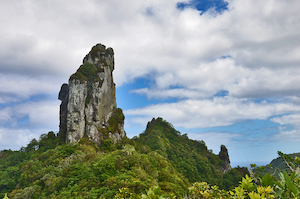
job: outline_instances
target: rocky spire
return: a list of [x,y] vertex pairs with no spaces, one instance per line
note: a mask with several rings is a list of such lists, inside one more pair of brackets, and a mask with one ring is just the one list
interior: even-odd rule
[[231,168],[230,163],[230,161],[227,148],[225,147],[227,146],[221,145],[219,154],[219,158],[224,162],[224,165],[222,167],[222,172],[224,173],[228,172]]
[[62,101],[60,108],[60,133],[66,134],[66,143],[75,142],[83,137],[88,137],[91,141],[95,141],[101,146],[101,140],[109,138],[116,142],[125,136],[124,125],[124,116],[121,109],[116,109],[115,84],[113,81],[114,59],[114,52],[112,48],[106,48],[103,44],[98,44],[91,49],[91,51],[83,58],[83,63],[75,73],[69,78],[69,84],[63,84],[58,98]]

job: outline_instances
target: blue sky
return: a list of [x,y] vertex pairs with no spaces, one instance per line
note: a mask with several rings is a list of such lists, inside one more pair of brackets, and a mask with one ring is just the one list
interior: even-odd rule
[[0,1],[0,85],[0,150],[9,148],[16,150],[27,144],[30,140],[50,131],[58,132],[60,102],[57,98],[60,88],[79,67],[84,57],[95,44],[100,43],[113,48],[115,53],[115,61],[114,80],[117,86],[117,105],[126,113],[125,130],[130,138],[142,132],[153,117],[161,117],[173,124],[176,129],[193,139],[204,140],[208,147],[218,154],[221,143],[227,146],[232,164],[244,166],[251,163],[267,163],[277,156],[278,149],[285,153],[299,152],[300,130],[300,28],[299,1],[267,0],[263,1],[249,0],[206,0],[202,1],[150,0],[102,1],[90,0],[86,1],[80,0],[69,1],[47,0],[42,2],[35,0]]

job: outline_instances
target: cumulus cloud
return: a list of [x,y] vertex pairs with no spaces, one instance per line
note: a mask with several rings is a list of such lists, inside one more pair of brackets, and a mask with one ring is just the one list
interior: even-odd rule
[[[178,98],[179,102],[168,104],[160,104],[124,111],[130,116],[130,121],[145,125],[153,117],[162,116],[176,126],[189,128],[231,125],[242,120],[253,119],[267,119],[272,116],[283,114],[299,114],[299,109],[300,53],[300,29],[300,15],[298,10],[300,1],[294,0],[287,1],[275,0],[256,1],[252,0],[228,0],[228,10],[219,13],[212,9],[202,13],[191,6],[181,10],[177,8],[178,1],[173,0],[165,1],[154,0],[104,1],[90,1],[76,0],[71,3],[67,1],[49,1],[25,0],[21,2],[7,1],[1,2],[0,11],[0,41],[1,45],[0,50],[0,103],[8,105],[2,111],[0,122],[18,125],[18,121],[28,119],[30,125],[39,124],[48,126],[47,122],[58,126],[58,101],[52,102],[45,100],[33,103],[27,103],[33,95],[44,95],[57,96],[61,84],[68,81],[69,76],[81,65],[82,59],[92,46],[99,42],[114,48],[116,65],[114,75],[116,85],[120,87],[127,83],[132,83],[137,78],[150,76],[154,83],[151,86],[131,91],[154,99]],[[214,97],[221,91],[226,91],[226,97]],[[273,122],[287,122],[283,117]],[[190,1],[179,1],[189,3]]]
[[27,144],[34,138],[38,139],[41,134],[46,133],[47,133],[46,128],[44,131],[41,129],[37,131],[38,130],[24,129],[18,129],[4,128],[0,128],[0,142],[1,150],[5,149],[18,150],[23,146],[26,147]]
[[54,131],[58,129],[58,125],[59,119],[58,120],[59,110],[59,101],[52,101],[46,100],[44,101],[33,102],[31,101],[23,103],[18,105],[5,107],[0,109],[1,112],[0,123],[4,126],[20,129],[21,128],[30,128],[34,129],[43,128],[47,128]]
[[47,101],[31,102],[20,103],[19,105],[6,107],[0,109],[1,113],[0,118],[0,143],[1,149],[8,149],[19,150],[21,146],[25,146],[34,138],[38,139],[41,134],[47,133],[51,131],[57,132],[59,123],[58,119],[59,109],[59,102]]
[[276,122],[274,123],[278,123],[282,125],[288,125],[299,126],[300,128],[300,122],[299,124],[300,118],[300,114],[298,113],[296,114],[284,115],[280,117],[276,117],[271,119],[271,121]]
[[236,143],[235,139],[243,137],[243,135],[239,134],[232,133],[226,132],[204,132],[200,133],[188,133],[190,139],[201,140],[205,141],[206,145],[207,145],[208,149],[212,149],[215,154],[219,154],[218,153],[220,150],[220,146],[223,145],[228,146],[230,143],[231,147],[235,141]]
[[[204,63],[194,67],[195,68],[182,67],[177,70],[173,70],[167,73],[162,73],[157,75],[155,80],[156,84],[151,88],[145,88],[133,90],[134,93],[147,95],[148,98],[209,98],[223,90],[227,91],[230,96],[241,98],[254,98],[285,97],[294,95],[299,96],[300,92],[299,83],[300,85],[300,71],[298,68],[291,70],[285,68],[274,70],[267,68],[259,68],[251,69],[236,65],[235,61],[231,57],[220,59],[218,59],[212,62]],[[173,86],[180,88],[173,89]]]
[[216,97],[211,100],[207,99],[208,100],[184,100],[174,103],[163,103],[130,110],[125,110],[124,113],[135,117],[131,118],[132,122],[140,124],[144,124],[153,117],[162,117],[173,124],[177,127],[192,128],[201,128],[221,126],[226,126],[249,119],[261,119],[259,120],[267,119],[271,116],[300,111],[300,107],[296,105],[287,103],[268,103],[267,101],[260,103],[256,103],[250,100],[244,99],[240,99],[229,97]]
[[300,129],[298,129],[300,128],[289,131],[280,131],[279,133],[275,134],[273,138],[272,139],[277,141],[284,142],[289,142],[287,143],[294,142],[299,142],[300,140]]
[[[246,0],[241,3],[236,0],[229,1],[228,9],[221,14],[216,15],[208,11],[200,15],[200,11],[190,7],[182,10],[177,9],[177,1],[145,1],[141,2],[134,0],[123,2],[112,1],[108,2],[84,1],[78,0],[70,4],[69,2],[53,1],[42,4],[33,0],[28,0],[15,5],[14,3],[6,2],[1,3],[1,18],[9,19],[9,23],[3,20],[0,24],[4,27],[0,38],[2,44],[0,62],[2,71],[46,73],[70,75],[80,65],[82,58],[92,45],[101,42],[114,48],[116,53],[116,62],[115,79],[118,86],[131,81],[135,78],[143,76],[152,71],[156,71],[158,75],[156,79],[157,86],[165,86],[166,74],[173,73],[180,83],[186,81],[184,77],[176,76],[178,70],[188,76],[199,75],[199,80],[204,74],[212,75],[199,70],[217,64],[219,57],[230,55],[238,65],[221,72],[228,77],[233,73],[239,74],[241,67],[257,68],[270,67],[272,71],[274,67],[291,67],[299,65],[299,53],[300,53],[298,36],[299,16],[298,12],[299,2],[295,1],[284,2],[280,1],[260,1]],[[203,84],[209,86],[212,80],[202,79]],[[220,86],[213,84],[212,89],[221,89]]]
[[[278,127],[279,131],[280,132],[276,133],[273,139],[278,141],[285,142],[299,142],[300,140],[300,122],[299,124],[300,118],[300,114],[298,113],[294,113],[296,114],[290,114],[277,117],[271,119],[272,122],[279,123],[281,126]],[[293,128],[292,129],[292,130],[289,129]]]
[[18,74],[12,74],[0,74],[0,85],[4,85],[0,87],[0,93],[2,94],[0,97],[0,103],[15,102],[13,101],[23,100],[35,95],[58,95],[59,89],[60,89],[61,83],[51,77],[47,76],[40,76],[33,78],[29,76],[26,76]]
[[29,124],[31,128],[47,128],[54,131],[58,130],[59,116],[59,106],[60,102],[58,100],[56,101],[50,101],[32,102],[26,103],[19,106],[16,106],[16,110],[15,115],[19,115],[23,117],[28,117],[28,126]]

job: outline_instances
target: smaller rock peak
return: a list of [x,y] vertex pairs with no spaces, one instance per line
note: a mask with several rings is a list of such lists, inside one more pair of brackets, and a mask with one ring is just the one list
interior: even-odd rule
[[167,122],[163,120],[164,119],[160,117],[156,118],[158,119],[152,118],[151,122],[148,122],[147,125],[146,130],[151,128],[157,124],[158,124],[162,122]]
[[226,153],[224,154],[228,154],[228,151],[225,145],[221,145],[220,150],[220,151]]
[[222,168],[223,173],[225,173],[229,171],[231,169],[229,156],[228,153],[228,151],[225,145],[221,145],[219,154],[219,158],[224,162],[224,164]]

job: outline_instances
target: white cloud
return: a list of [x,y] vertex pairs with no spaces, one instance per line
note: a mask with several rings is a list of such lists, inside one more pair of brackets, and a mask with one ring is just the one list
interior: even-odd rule
[[14,113],[18,118],[17,114],[22,117],[27,116],[29,120],[29,124],[31,128],[47,128],[54,131],[58,130],[59,120],[59,107],[60,103],[57,99],[57,101],[50,101],[32,102],[26,103],[16,107],[15,110],[17,111]]
[[165,103],[148,106],[141,108],[126,110],[123,112],[127,115],[136,116],[130,119],[131,121],[140,124],[146,124],[147,121],[153,117],[161,117],[172,123],[175,127],[194,128],[201,128],[221,126],[227,126],[244,120],[253,119],[261,119],[259,120],[267,119],[271,116],[300,111],[300,106],[289,103],[267,103],[269,102],[255,103],[246,99],[238,99],[230,97],[216,97],[211,100],[184,100],[174,103]]
[[[273,70],[269,68],[261,68],[251,69],[237,66],[232,58],[226,58],[222,59],[218,59],[215,61],[207,63],[203,63],[193,68],[188,68],[182,67],[176,70],[161,74],[156,76],[156,84],[151,88],[144,88],[131,91],[138,94],[145,94],[149,98],[209,98],[216,94],[222,90],[226,90],[230,96],[241,98],[247,97],[250,98],[263,98],[274,97],[291,96],[295,95],[299,96],[300,92],[300,86],[296,86],[300,84],[300,70],[297,68],[292,70],[284,68],[282,69]],[[176,89],[172,88],[172,86],[178,86],[182,88]]]
[[296,126],[300,128],[300,114],[298,113],[296,114],[284,115],[280,117],[276,117],[271,119],[271,121],[276,122],[274,123],[279,123],[281,125],[291,125]]
[[[294,114],[284,115],[280,117],[276,117],[271,119],[272,122],[278,123],[283,126],[280,126],[278,127],[279,131],[277,134],[275,134],[273,139],[282,142],[299,142],[300,140],[300,122],[299,124],[300,118],[300,114],[298,113]],[[291,128],[294,130],[287,130]]]
[[19,105],[8,107],[1,109],[0,122],[0,150],[6,149],[19,150],[21,146],[25,146],[34,138],[38,139],[41,134],[47,133],[50,131],[58,132],[59,118],[59,104],[58,99],[56,102],[50,101],[28,102],[19,104]]
[[[30,97],[31,96],[44,94],[45,95],[58,95],[61,84],[61,83],[56,80],[58,79],[53,79],[53,77],[45,76],[31,77],[18,74],[0,74],[0,85],[4,85],[0,87],[0,92],[2,95],[0,98],[0,103],[10,102],[17,101],[21,99],[26,99]],[[16,99],[10,99],[14,97]],[[12,100],[10,101],[7,100]]]
[[11,107],[8,107],[0,109],[1,110],[0,119],[0,124],[3,124],[9,122],[12,118],[13,111]]
[[[57,96],[61,84],[67,81],[70,75],[75,72],[82,62],[83,58],[93,45],[99,42],[114,48],[116,65],[113,77],[118,87],[139,77],[151,76],[155,84],[151,87],[133,91],[151,98],[180,98],[179,103],[161,104],[125,111],[127,115],[132,115],[131,121],[144,125],[153,117],[161,116],[175,125],[188,128],[201,127],[222,126],[249,119],[267,119],[271,116],[281,114],[299,113],[299,108],[300,54],[300,16],[299,11],[300,1],[267,0],[263,1],[249,0],[229,0],[229,9],[221,14],[214,14],[207,12],[201,15],[199,11],[188,7],[182,11],[176,9],[176,0],[160,1],[156,0],[100,1],[85,1],[81,0],[69,1],[48,1],[26,0],[17,3],[13,1],[1,1],[0,8],[0,74],[0,103],[19,102],[32,96],[41,94]],[[59,101],[52,102],[24,103],[1,109],[0,123],[9,122],[17,126],[20,118],[29,117],[29,124],[36,128],[58,126],[58,115]],[[274,104],[266,100],[256,104],[248,98],[266,98],[276,97]],[[212,97],[221,90],[227,90],[229,97],[223,98]]]
[[20,129],[4,128],[0,128],[0,142],[1,150],[5,149],[18,150],[23,146],[26,147],[29,142],[34,138],[38,139],[42,133],[48,133],[46,129],[33,130],[29,129]]
[[50,132],[50,130],[56,131],[58,129],[59,117],[59,107],[60,101],[50,101],[44,100],[46,101],[32,102],[26,102],[15,106],[7,107],[1,109],[0,124],[14,128],[30,128],[34,129],[43,128],[48,128]]
[[[256,79],[258,74],[251,75],[248,80],[245,74],[250,70],[243,67],[258,68],[256,72],[260,72],[259,68],[270,67],[270,69],[262,69],[270,75],[277,75],[276,68],[299,66],[299,36],[300,32],[297,28],[300,24],[300,17],[297,9],[300,3],[296,1],[260,1],[246,0],[242,3],[237,0],[229,1],[229,10],[217,15],[212,15],[208,11],[201,16],[197,10],[188,8],[181,11],[175,8],[178,1],[138,1],[134,0],[123,2],[115,1],[103,2],[78,0],[73,3],[56,1],[42,3],[32,0],[22,1],[17,5],[11,2],[1,2],[1,19],[10,19],[0,21],[2,29],[0,40],[2,45],[0,58],[1,70],[18,72],[23,71],[45,74],[62,75],[67,79],[79,66],[83,57],[89,50],[92,45],[101,42],[115,49],[116,61],[115,80],[118,86],[135,78],[144,76],[152,71],[156,71],[156,86],[160,88],[175,84],[186,86],[202,87],[204,93],[209,94],[221,89],[227,84],[228,89],[235,86],[236,81],[227,78],[236,77],[244,84],[233,90],[235,96],[255,96],[254,92],[245,94],[245,90],[259,87],[250,80]],[[299,72],[289,68],[289,73],[283,77],[288,87],[278,88],[271,86],[257,93],[267,92],[280,93],[286,90],[290,91],[293,79],[299,77]],[[274,85],[272,79],[264,78],[265,85]],[[218,60],[222,56],[231,55],[232,59]],[[152,15],[147,14],[147,10],[151,9]]]
[[208,149],[212,149],[215,154],[218,154],[220,150],[220,146],[223,145],[228,146],[229,144],[232,148],[233,143],[235,142],[234,139],[242,137],[244,135],[239,134],[224,132],[205,132],[203,133],[188,133],[188,135],[190,139],[201,140],[205,141],[206,145],[207,145]]
[[287,131],[280,131],[279,133],[275,134],[273,138],[271,139],[281,142],[289,142],[287,143],[294,142],[299,142],[300,140],[300,129],[293,129],[295,130]]

